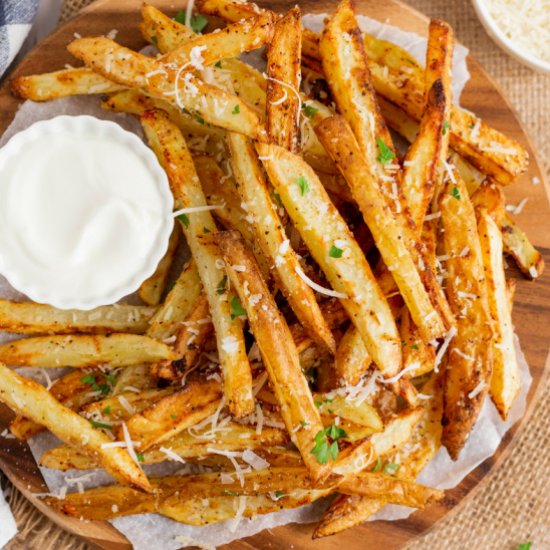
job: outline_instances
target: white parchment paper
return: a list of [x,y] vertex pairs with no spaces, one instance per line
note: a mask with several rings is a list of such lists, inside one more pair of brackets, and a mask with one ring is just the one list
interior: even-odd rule
[[[231,530],[232,521],[204,527],[186,526],[154,514],[148,514],[115,519],[111,522],[130,540],[136,550],[148,550],[155,548],[170,550],[189,545],[197,545],[207,549],[274,527],[291,523],[309,523],[318,520],[331,499],[324,499],[315,503],[293,510],[287,510],[251,519],[243,519],[235,530]],[[532,381],[527,364],[516,339],[516,344],[523,383],[521,392],[506,422],[502,421],[492,403],[487,399],[478,421],[458,462],[453,462],[445,449],[441,449],[419,478],[419,482],[444,489],[453,488],[470,472],[495,452],[504,434],[524,414],[527,394]],[[47,103],[24,102],[12,123],[0,141],[0,146],[10,137],[36,121],[50,118],[62,114],[71,115],[86,114],[117,122],[125,128],[142,136],[139,124],[132,117],[101,110],[95,97],[61,98]],[[405,48],[422,63],[424,59],[426,50],[426,39],[360,15],[359,20],[362,30],[384,39],[392,41]],[[60,472],[52,470],[41,469],[50,491],[56,494],[63,485],[76,490],[79,484],[86,488],[113,481],[103,472],[94,470],[89,472],[76,471]],[[467,49],[457,45],[453,66],[453,90],[456,103],[469,76],[466,64]],[[40,434],[29,443],[36,460],[46,450],[60,443],[52,434]],[[387,506],[372,519],[400,519],[408,516],[413,510],[405,507]],[[181,469],[181,465],[156,465],[145,469],[148,474],[168,474]],[[21,295],[12,289],[4,278],[0,277],[0,296],[12,299],[22,299]],[[321,30],[324,14],[304,16],[304,24],[313,30]],[[35,369],[24,369],[25,374],[45,383],[42,372]],[[0,343],[14,337],[0,333]]]

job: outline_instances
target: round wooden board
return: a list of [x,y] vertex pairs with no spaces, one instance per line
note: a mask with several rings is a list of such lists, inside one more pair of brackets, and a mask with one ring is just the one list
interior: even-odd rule
[[[529,406],[525,417],[507,433],[495,455],[488,459],[452,490],[448,491],[444,501],[423,511],[416,512],[406,520],[395,522],[373,522],[362,525],[331,538],[312,541],[313,525],[291,525],[269,530],[223,547],[235,550],[266,549],[281,550],[289,548],[327,550],[338,544],[351,550],[362,548],[381,548],[395,550],[430,528],[440,519],[459,508],[487,480],[489,475],[510,450],[522,427],[526,424],[544,384],[550,339],[550,268],[537,282],[528,282],[515,272],[511,274],[519,278],[513,317],[533,378],[533,383],[529,393]],[[543,254],[546,262],[550,266],[550,212],[547,196],[547,187],[530,142],[515,113],[496,85],[473,59],[469,57],[468,62],[471,77],[461,98],[461,104],[474,112],[491,125],[522,143],[528,149],[531,160],[529,171],[517,183],[506,190],[507,202],[515,204],[525,197],[530,198],[522,213],[517,217],[519,223]],[[64,46],[74,38],[74,33],[84,35],[99,35],[118,28],[117,41],[134,49],[145,45],[138,31],[140,0],[99,0],[38,45],[10,76],[52,71],[74,62]],[[43,512],[62,527],[101,548],[112,549],[130,548],[128,541],[109,524],[104,522],[86,523],[57,514],[31,495],[46,490],[42,477],[27,446],[16,441],[0,439],[0,466],[12,482]],[[396,0],[377,2],[369,0],[355,0],[358,12],[425,36],[427,29],[427,18]],[[10,95],[8,81],[0,87],[0,135],[5,131],[21,102]],[[305,0],[300,2],[303,13],[332,12],[335,3],[328,0]],[[151,0],[152,4],[172,15],[183,6],[168,0]],[[296,3],[284,0],[259,3],[281,11]],[[5,407],[0,407],[0,432],[6,427],[12,415]],[[538,177],[542,184],[532,185],[532,177]]]

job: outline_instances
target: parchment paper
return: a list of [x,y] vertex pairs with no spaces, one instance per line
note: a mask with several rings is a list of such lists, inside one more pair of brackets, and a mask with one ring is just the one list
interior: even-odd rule
[[[204,527],[190,527],[153,514],[126,517],[113,520],[112,524],[129,539],[136,550],[148,550],[155,548],[170,550],[189,545],[201,546],[207,549],[274,527],[291,523],[308,523],[317,521],[330,502],[330,498],[293,510],[283,511],[251,519],[243,519],[233,532],[231,521]],[[441,449],[433,460],[417,479],[424,484],[445,489],[454,487],[470,472],[494,453],[507,430],[522,417],[525,410],[527,394],[532,380],[529,369],[516,338],[516,347],[521,370],[522,390],[506,422],[502,421],[492,403],[487,399],[479,419],[459,460],[453,463],[445,449]],[[140,127],[133,117],[101,110],[95,97],[60,98],[46,103],[25,102],[18,112],[12,124],[0,140],[0,147],[10,137],[36,121],[50,118],[63,114],[73,115],[86,114],[117,122],[125,128],[142,136]],[[359,20],[362,30],[384,39],[392,41],[405,48],[423,64],[426,48],[426,39],[360,15]],[[59,472],[40,468],[51,492],[56,494],[63,485],[77,490],[79,483],[84,489],[113,481],[104,472],[93,470],[88,472],[78,471]],[[453,88],[455,103],[460,98],[460,94],[469,77],[466,63],[467,49],[457,45],[453,66]],[[46,450],[60,443],[52,434],[40,434],[29,443],[36,460]],[[371,519],[389,520],[407,517],[413,510],[405,507],[387,506]],[[152,474],[168,474],[183,470],[180,464],[164,464],[145,468],[146,472]],[[0,296],[12,299],[23,299],[0,275]],[[304,16],[304,25],[314,30],[321,30],[324,14]],[[45,384],[44,375],[38,369],[23,369],[23,373]],[[0,333],[0,343],[15,337]],[[51,370],[49,375],[53,379],[62,373]]]

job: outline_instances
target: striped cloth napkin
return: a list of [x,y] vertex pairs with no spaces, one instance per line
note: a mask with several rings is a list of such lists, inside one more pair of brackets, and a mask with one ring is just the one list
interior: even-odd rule
[[2,76],[13,60],[23,44],[31,28],[38,9],[39,0],[0,0],[0,77]]

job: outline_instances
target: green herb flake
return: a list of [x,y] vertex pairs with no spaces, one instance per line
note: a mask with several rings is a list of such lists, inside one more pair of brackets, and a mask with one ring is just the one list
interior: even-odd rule
[[89,421],[91,425],[95,428],[107,429],[108,430],[113,430],[113,426],[105,423],[100,422],[90,419]]
[[409,345],[410,349],[416,350],[419,350],[419,346],[415,344],[410,346]]
[[329,256],[333,258],[341,258],[343,254],[343,249],[336,247],[338,246],[332,245],[329,252]]
[[300,421],[300,426],[303,428],[307,427],[308,425],[309,427],[309,423],[305,421]]
[[116,383],[117,377],[115,374],[106,374],[105,377],[109,383],[109,384],[113,385]]
[[450,131],[451,126],[449,122],[445,120],[442,129],[442,134],[444,137],[449,129]]
[[[208,25],[208,20],[203,16],[198,14],[191,17],[190,22],[191,29],[196,33],[200,33]],[[185,26],[186,16],[186,11],[181,9],[174,18],[175,21]]]
[[221,60],[219,61],[217,61],[214,66],[221,69],[222,68],[222,64]]
[[282,491],[275,491],[274,495],[277,500],[286,496],[286,494]]
[[199,115],[195,113],[194,115],[193,115],[196,121],[202,125],[205,125],[205,120]]
[[238,493],[234,491],[228,490],[224,490],[223,493],[230,496],[239,496],[239,493]]
[[110,415],[111,413],[111,407],[110,405],[106,405],[108,406],[104,407],[103,411],[102,411],[104,415]]
[[231,314],[231,319],[234,319],[238,317],[245,316],[246,316],[246,311],[242,306],[240,301],[238,297],[234,295],[231,300],[230,304],[232,313]]
[[461,200],[461,196],[459,191],[457,187],[455,186],[454,185],[451,191],[451,194],[455,199],[460,200]]
[[274,190],[272,190],[272,194],[278,206],[282,207],[283,205],[282,201],[279,194]]
[[226,292],[227,288],[228,276],[224,275],[220,281],[217,286],[217,294],[220,295],[224,294]]
[[382,139],[378,137],[377,139],[377,143],[379,154],[376,159],[379,162],[384,166],[393,159],[395,158],[395,154],[385,143]]
[[400,467],[400,466],[390,461],[391,462],[388,462],[384,468],[384,473],[389,475],[393,477],[395,477],[396,474]]
[[203,227],[203,231],[205,234],[210,233],[212,232],[206,227]]
[[303,196],[305,196],[310,190],[309,184],[308,182],[304,176],[300,176],[295,179],[296,186],[297,184],[300,189],[302,197]]
[[382,461],[380,457],[378,457],[375,465],[372,469],[371,471],[374,472],[380,472],[382,468]]
[[170,414],[170,418],[175,419],[177,419],[177,414]]
[[152,35],[151,38],[151,40],[155,46],[158,46],[158,39],[156,35]]
[[346,431],[334,424],[322,430],[321,430],[316,434],[314,439],[315,443],[314,447],[310,450],[316,457],[319,464],[326,464],[331,456],[333,460],[336,460],[339,454],[339,449],[338,440],[347,437]]
[[136,454],[138,461],[138,462],[143,463],[145,459],[144,458],[144,453],[137,452]]
[[186,228],[190,227],[189,226],[189,217],[185,214],[181,214],[177,216],[179,217],[178,218],[185,227]]
[[236,104],[232,111],[232,114],[235,115],[240,113],[240,107],[237,103],[237,106]]
[[305,116],[308,118],[314,118],[317,113],[319,109],[305,103],[301,106],[304,111]]
[[533,541],[529,541],[525,543],[523,543],[518,545],[517,550],[530,550],[533,543],[531,542]]
[[96,380],[95,375],[91,374],[86,374],[88,375],[83,376],[80,380],[83,384],[92,385],[96,383]]

